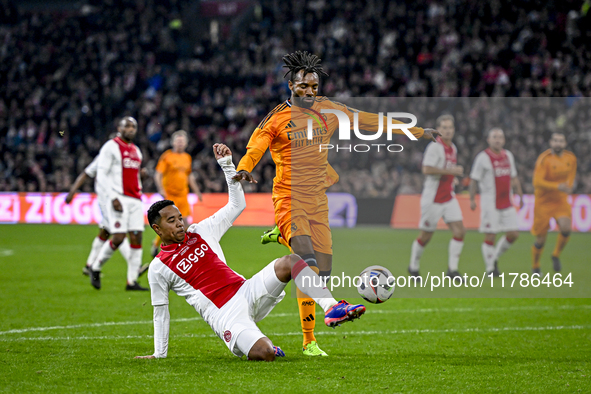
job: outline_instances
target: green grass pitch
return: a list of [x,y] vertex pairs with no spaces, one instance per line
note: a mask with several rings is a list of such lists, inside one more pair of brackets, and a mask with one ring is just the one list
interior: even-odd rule
[[[354,392],[479,393],[483,392],[532,393],[591,393],[591,302],[586,287],[590,287],[589,234],[573,234],[562,256],[564,271],[572,271],[578,298],[546,298],[568,294],[565,289],[547,289],[528,298],[481,298],[491,294],[467,288],[454,299],[445,291],[427,297],[397,288],[392,299],[382,305],[368,305],[368,311],[360,320],[331,330],[322,324],[322,315],[318,312],[317,337],[320,345],[331,357],[309,359],[301,354],[301,337],[296,302],[290,293],[260,325],[261,330],[286,351],[287,357],[274,363],[255,363],[235,358],[183,299],[171,294],[171,335],[167,360],[137,360],[132,357],[153,352],[150,293],[124,292],[126,265],[118,252],[104,268],[103,289],[96,292],[81,273],[96,226],[0,225],[0,392],[124,392]],[[375,264],[385,265],[396,275],[405,275],[412,241],[418,232],[376,228],[334,229],[334,269],[356,275],[364,267]],[[273,259],[288,252],[283,246],[259,244],[262,228],[231,228],[221,243],[230,266],[248,278]],[[532,237],[525,232],[499,263],[504,272],[529,272]],[[450,232],[438,232],[423,255],[421,272],[444,270]],[[476,275],[482,273],[481,234],[468,232],[459,270]],[[541,267],[545,273],[551,269],[550,256],[556,237],[550,234]],[[150,230],[144,240],[144,261],[149,260],[149,244],[153,236]],[[144,276],[140,283],[148,285]]]

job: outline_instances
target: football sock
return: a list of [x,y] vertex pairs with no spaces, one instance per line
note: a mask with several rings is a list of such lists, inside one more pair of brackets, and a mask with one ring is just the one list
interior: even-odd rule
[[482,253],[485,263],[485,268],[487,272],[490,272],[494,270],[495,254],[495,250],[494,243],[485,241],[486,242],[483,242],[481,247]]
[[411,253],[411,258],[409,268],[413,271],[418,271],[419,269],[420,263],[420,259],[422,255],[424,250],[424,245],[418,240],[420,239],[415,239],[412,244]]
[[449,260],[448,265],[449,271],[453,272],[458,271],[459,260],[464,244],[463,239],[459,239],[454,237],[450,240],[449,247]]
[[322,284],[322,281],[315,271],[301,260],[292,267],[292,278],[296,284],[297,288],[314,300],[325,312],[337,303],[328,288]]
[[319,271],[318,275],[324,280],[324,285],[330,281],[330,277],[331,275],[332,269],[327,270]]
[[86,265],[90,267],[95,260],[101,248],[104,244],[106,241],[106,239],[102,239],[101,237],[97,236],[93,241],[92,243],[91,250],[87,259]]
[[278,237],[278,242],[283,245],[290,249],[291,251],[291,249],[289,245],[285,239],[281,236]]
[[110,259],[114,252],[118,248],[113,245],[112,240],[109,240],[109,242],[105,242],[101,248],[96,259],[92,264],[92,271],[100,271],[104,263]]
[[127,237],[125,237],[124,241],[120,244],[118,249],[126,261],[129,261],[130,255],[130,246],[129,241]]
[[543,250],[543,246],[538,246],[535,242],[531,249],[532,253],[532,268],[535,269],[539,269],[540,267],[540,258]]
[[298,287],[296,290],[299,313],[300,317],[303,336],[303,346],[305,346],[309,343],[316,340],[314,333],[315,325],[315,301],[311,298],[307,297]]
[[[309,343],[316,340],[314,335],[315,323],[315,301],[302,292],[298,286],[296,290],[298,300],[298,304],[303,336],[303,346],[305,346]],[[302,259],[307,266],[316,274],[318,274],[319,270],[317,266],[317,262],[314,254],[302,255]]]
[[565,237],[561,232],[558,236],[557,242],[554,250],[552,254],[553,257],[559,257],[563,249],[567,243],[569,239],[569,235]]
[[512,245],[513,241],[509,242],[504,234],[497,243],[497,245],[495,251],[495,255],[494,259],[495,261],[499,259],[501,255],[505,253],[509,248]]
[[139,269],[141,265],[142,253],[142,249],[141,245],[129,245],[130,247],[129,255],[129,259],[127,259],[128,268],[127,273],[127,283],[131,285],[137,281],[139,273]]

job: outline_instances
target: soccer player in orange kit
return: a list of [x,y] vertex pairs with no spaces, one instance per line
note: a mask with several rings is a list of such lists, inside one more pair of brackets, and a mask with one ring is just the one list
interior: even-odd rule
[[[328,201],[325,191],[338,180],[338,175],[327,162],[327,149],[321,149],[322,145],[329,144],[331,136],[339,127],[338,117],[333,114],[321,114],[321,109],[336,109],[346,114],[351,122],[354,118],[354,113],[358,115],[359,130],[378,131],[380,117],[376,114],[358,111],[324,97],[317,97],[321,75],[327,76],[318,57],[307,52],[297,52],[284,56],[285,67],[289,70],[284,76],[290,75],[288,85],[291,92],[291,98],[280,104],[263,119],[253,133],[247,146],[247,152],[240,162],[235,180],[245,180],[256,182],[250,173],[268,148],[276,166],[276,174],[273,184],[273,201],[275,212],[275,221],[281,233],[281,237],[320,277],[329,278],[332,268],[332,242],[328,216]],[[315,302],[298,290],[298,303],[303,334],[304,354],[312,356],[328,356],[318,346],[314,335],[315,317]],[[438,134],[435,130],[414,127],[407,130],[416,138],[434,139]],[[313,139],[307,139],[307,121],[313,119]],[[382,126],[389,121],[384,116]],[[403,134],[402,130],[393,130],[397,134]],[[392,120],[399,124],[403,122]]]
[[540,259],[549,227],[549,222],[552,217],[556,219],[560,232],[552,257],[554,272],[561,272],[560,254],[568,241],[571,230],[571,216],[572,208],[567,199],[568,194],[572,193],[573,185],[576,173],[577,161],[573,153],[565,150],[566,144],[566,139],[564,134],[556,132],[551,135],[550,148],[538,157],[534,171],[533,182],[535,198],[534,213],[534,221],[531,232],[537,239],[532,247],[533,273],[540,273]]
[[[188,144],[188,140],[187,133],[183,130],[179,130],[172,134],[171,139],[172,149],[165,151],[160,157],[155,170],[154,178],[158,191],[165,199],[173,201],[182,214],[186,229],[190,224],[187,220],[191,214],[191,209],[188,200],[189,187],[198,197],[200,203],[203,198],[192,171],[192,159],[190,155],[185,152]],[[152,246],[152,256],[154,257],[158,252],[158,248],[160,244],[160,237],[157,236]]]

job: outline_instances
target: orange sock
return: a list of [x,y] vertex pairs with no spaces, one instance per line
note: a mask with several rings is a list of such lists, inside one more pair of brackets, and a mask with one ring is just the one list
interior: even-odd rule
[[[315,321],[315,301],[302,292],[297,288],[297,298],[300,317],[303,335],[303,345],[304,347],[311,342],[316,340],[314,335]],[[318,267],[309,267],[313,270],[318,274]]]
[[559,257],[563,249],[567,243],[569,239],[569,236],[565,237],[560,233],[558,236],[557,242],[554,250],[552,254],[553,257]]
[[278,242],[283,245],[290,249],[291,251],[291,249],[289,245],[285,239],[281,236],[278,237]]
[[538,248],[535,243],[531,248],[532,254],[532,268],[535,269],[539,269],[540,267],[540,259],[543,249],[543,247]]

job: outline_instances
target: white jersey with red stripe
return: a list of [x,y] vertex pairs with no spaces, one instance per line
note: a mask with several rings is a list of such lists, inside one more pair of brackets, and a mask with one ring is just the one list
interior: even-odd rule
[[[455,196],[453,184],[454,175],[425,175],[423,190],[421,196],[421,206],[428,205],[434,203],[444,203],[449,201]],[[444,169],[456,166],[457,160],[457,151],[456,146],[452,143],[450,147],[442,141],[439,136],[436,142],[429,143],[424,153],[422,165],[432,167]]]
[[[227,265],[220,243],[222,237],[246,206],[243,189],[239,182],[232,180],[236,172],[230,156],[217,160],[224,171],[229,191],[229,202],[211,217],[189,227],[183,242],[164,246],[161,251],[150,264],[148,275],[151,292],[152,306],[156,307],[167,306],[169,302],[168,296],[170,289],[187,300],[213,329],[217,313],[238,291],[246,280]],[[165,357],[168,339],[167,322],[161,329],[155,314],[155,355]]]
[[498,153],[493,152],[490,148],[479,153],[475,158],[470,174],[470,178],[478,182],[480,194],[481,207],[486,208],[505,209],[512,206],[511,189],[511,178],[517,177],[517,171],[513,154],[507,150],[502,150]]
[[109,201],[116,199],[118,196],[123,195],[141,200],[142,187],[139,173],[142,161],[142,155],[140,150],[135,144],[124,142],[119,136],[106,142],[101,149],[98,158],[96,181],[104,190],[105,194]]

